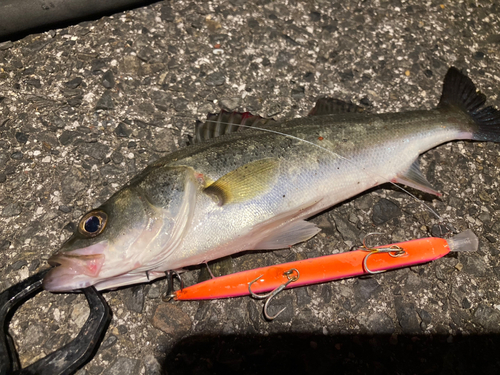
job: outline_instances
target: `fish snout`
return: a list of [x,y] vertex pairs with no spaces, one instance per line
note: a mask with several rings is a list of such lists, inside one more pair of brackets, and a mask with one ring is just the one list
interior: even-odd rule
[[45,277],[43,281],[43,286],[45,290],[58,292],[63,291],[69,291],[87,287],[93,285],[99,280],[98,277],[105,260],[105,254],[85,255],[75,255],[58,253],[49,258],[48,263],[54,267]]

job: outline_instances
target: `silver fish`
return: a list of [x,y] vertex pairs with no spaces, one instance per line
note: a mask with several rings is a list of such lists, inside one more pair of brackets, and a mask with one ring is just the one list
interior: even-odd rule
[[[51,291],[68,291],[93,285],[100,290],[148,281],[164,275],[164,271],[176,270],[246,250],[281,249],[309,239],[319,232],[319,228],[305,219],[370,188],[388,182],[401,183],[439,196],[421,172],[417,161],[420,154],[440,144],[454,140],[500,141],[500,112],[492,107],[483,107],[487,98],[478,92],[471,80],[455,68],[450,68],[445,78],[443,92],[439,105],[435,110],[380,114],[357,113],[358,107],[351,105],[338,106],[335,102],[319,101],[310,117],[274,123],[247,115],[234,115],[228,127],[220,120],[197,127],[198,143],[175,152],[153,163],[100,207],[84,215],[73,235],[49,261],[54,267],[44,279],[44,288]],[[256,121],[260,128],[234,132],[242,123]]]

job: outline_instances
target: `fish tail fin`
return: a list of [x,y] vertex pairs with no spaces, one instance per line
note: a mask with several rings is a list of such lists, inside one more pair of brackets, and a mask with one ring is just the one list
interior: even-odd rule
[[486,141],[500,142],[500,111],[493,106],[483,107],[486,101],[486,96],[478,91],[471,79],[462,73],[456,67],[451,67],[448,71],[444,79],[443,92],[439,103],[438,108],[457,107],[469,115],[478,126],[473,131],[473,140]]

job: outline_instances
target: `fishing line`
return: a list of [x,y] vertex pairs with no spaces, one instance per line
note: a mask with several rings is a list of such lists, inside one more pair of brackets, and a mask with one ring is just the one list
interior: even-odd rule
[[[385,179],[384,177],[375,173],[367,171],[359,166],[351,160],[328,149],[308,140],[285,133],[270,129],[263,128],[250,125],[246,125],[212,120],[207,119],[205,123],[216,123],[254,129],[275,134],[280,135],[303,142],[311,145],[327,152],[346,161],[352,165],[359,170],[371,177],[375,176],[380,178]],[[391,181],[387,181],[391,184],[395,186],[399,189],[413,198],[422,205],[437,218],[440,222],[444,221],[442,217],[434,210],[421,200],[407,190],[401,186]]]

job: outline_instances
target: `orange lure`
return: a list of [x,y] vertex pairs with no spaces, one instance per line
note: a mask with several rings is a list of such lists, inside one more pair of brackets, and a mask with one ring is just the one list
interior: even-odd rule
[[431,237],[371,248],[367,248],[336,254],[243,271],[215,278],[187,287],[175,292],[174,300],[197,300],[236,297],[250,294],[249,283],[253,293],[261,293],[271,291],[286,284],[286,289],[302,286],[326,282],[334,280],[382,272],[388,270],[410,266],[427,262],[440,258],[452,251],[477,251],[478,242],[477,238],[471,230],[467,230],[447,240],[441,238]]

